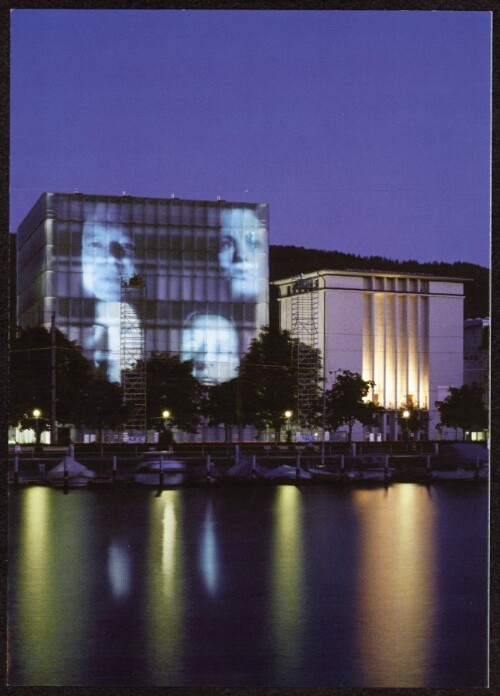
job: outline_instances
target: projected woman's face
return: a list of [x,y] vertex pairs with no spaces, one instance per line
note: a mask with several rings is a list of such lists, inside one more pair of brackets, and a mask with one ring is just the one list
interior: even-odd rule
[[219,264],[224,276],[229,278],[233,298],[250,299],[256,298],[259,286],[258,279],[267,277],[266,262],[266,247],[265,230],[261,225],[257,217],[253,211],[241,209],[223,210],[221,216],[221,231],[219,245]]
[[183,360],[194,360],[193,375],[204,384],[216,384],[236,377],[239,363],[237,334],[235,329],[227,319],[216,315],[196,315],[188,321],[183,331],[181,351]]
[[135,249],[132,234],[127,228],[113,223],[86,222],[83,227],[82,251],[83,284],[86,292],[104,301],[118,301],[120,297],[121,280],[130,278],[134,272],[133,258]]

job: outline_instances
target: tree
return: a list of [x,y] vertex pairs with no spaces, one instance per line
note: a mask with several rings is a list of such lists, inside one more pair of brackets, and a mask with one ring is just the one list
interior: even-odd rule
[[[45,419],[51,411],[51,333],[43,327],[34,327],[27,329],[19,329],[18,334],[12,343],[10,358],[10,397],[9,418],[11,425],[20,424],[25,427],[32,427],[32,415],[34,407],[40,409]],[[85,396],[94,378],[92,364],[83,356],[81,347],[74,341],[69,341],[63,333],[55,329],[56,371],[56,417],[59,422],[79,424],[88,406]]]
[[348,425],[348,441],[352,440],[352,429],[355,422],[359,421],[364,425],[372,424],[378,409],[373,402],[366,402],[365,399],[371,389],[374,385],[374,381],[364,380],[359,373],[354,373],[345,369],[337,378],[331,389],[326,392],[325,423],[329,429],[335,430],[342,425]]
[[403,432],[404,439],[408,439],[409,433],[415,434],[419,432],[426,432],[428,427],[429,419],[428,410],[417,408],[412,404],[407,402],[402,404],[398,410],[397,417],[397,421]]
[[[125,418],[120,386],[116,383],[112,384],[97,375],[91,362],[83,356],[82,349],[75,341],[70,341],[56,328],[55,335],[56,378],[56,420],[61,423],[116,428]],[[48,416],[51,412],[51,333],[43,327],[34,327],[27,329],[20,329],[12,344],[10,360],[10,401],[9,416],[11,425],[34,429],[38,436],[50,426]],[[39,418],[32,417],[35,408],[42,412]]]
[[[297,350],[297,339],[292,338],[288,331],[279,332],[266,327],[262,328],[258,337],[252,340],[249,349],[240,362],[239,375],[241,399],[241,422],[255,426],[259,431],[269,426],[275,430],[279,439],[281,429],[286,422],[285,411],[294,409],[297,402],[298,390],[298,377],[294,362],[294,356]],[[309,362],[315,366],[311,373],[311,380],[318,384],[320,379],[320,357],[317,349],[301,344],[301,352],[311,351]],[[318,416],[316,407],[308,416],[311,421]]]
[[99,437],[99,442],[102,442],[102,432],[103,428],[115,429],[127,420],[129,413],[129,406],[123,403],[123,399],[122,390],[119,384],[115,382],[111,383],[102,377],[98,376],[89,384],[85,394],[86,407],[80,418],[80,423],[98,429]]
[[459,388],[450,387],[448,396],[442,401],[434,402],[439,411],[442,425],[453,428],[460,428],[462,431],[462,439],[465,439],[465,435],[467,431],[480,431],[485,430],[488,426],[488,412],[483,400],[483,393],[481,388],[475,384],[470,385],[464,385]]
[[160,353],[146,361],[147,397],[147,419],[149,427],[155,426],[160,430],[164,427],[162,412],[167,408],[170,412],[169,423],[187,432],[196,433],[202,416],[202,411],[206,398],[206,390],[192,374],[193,366],[193,360],[182,361],[179,356],[166,353]]
[[208,399],[205,411],[208,417],[210,425],[215,425],[224,424],[225,428],[225,441],[229,442],[229,428],[232,426],[242,426],[241,396],[241,381],[238,377],[234,379],[214,385],[208,388]]

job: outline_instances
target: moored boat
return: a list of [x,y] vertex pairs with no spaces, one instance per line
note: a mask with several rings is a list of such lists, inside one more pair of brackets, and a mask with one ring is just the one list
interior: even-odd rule
[[309,467],[308,472],[310,473],[312,481],[331,482],[337,482],[346,480],[346,475],[344,471],[334,470],[328,469],[320,465],[317,467]]
[[392,467],[365,467],[367,468],[352,469],[346,472],[346,476],[348,480],[358,482],[380,482],[389,481],[393,479],[396,470]]
[[311,480],[312,478],[310,473],[299,467],[284,464],[270,468],[260,468],[258,473],[260,478],[264,480],[276,482],[291,482],[299,480]]
[[186,463],[181,460],[173,458],[172,453],[164,451],[154,451],[144,453],[140,456],[136,465],[133,478],[135,482],[143,485],[154,486],[166,486],[164,487],[179,486],[185,482],[187,474],[187,470]]
[[70,456],[65,456],[56,466],[49,470],[46,477],[49,484],[58,487],[64,487],[79,488],[87,486],[91,480],[96,476],[95,472],[77,461]]
[[473,468],[458,467],[453,469],[433,469],[431,472],[431,478],[434,480],[444,480],[455,481],[460,480],[465,481],[484,480],[488,480],[489,474],[489,469],[488,465],[483,463],[483,464]]

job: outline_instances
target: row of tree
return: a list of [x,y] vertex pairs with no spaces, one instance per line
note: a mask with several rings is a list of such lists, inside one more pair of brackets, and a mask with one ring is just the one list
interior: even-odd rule
[[[192,374],[193,361],[183,361],[176,355],[161,353],[146,361],[147,387],[147,427],[163,430],[166,423],[161,413],[167,408],[170,413],[168,424],[187,432],[195,433],[200,424],[225,425],[227,436],[231,427],[254,426],[259,432],[271,427],[279,436],[288,421],[286,412],[295,410],[300,389],[297,367],[298,354],[309,366],[308,382],[316,386],[315,398],[309,401],[309,408],[302,416],[301,426],[310,428],[321,427],[324,421],[327,430],[333,431],[347,425],[349,441],[355,421],[372,426],[380,425],[381,409],[367,398],[375,383],[363,379],[359,374],[346,370],[336,376],[335,383],[323,392],[321,362],[319,351],[300,343],[287,332],[272,331],[265,326],[241,360],[238,376],[230,381],[208,387],[201,385]],[[83,356],[82,348],[55,329],[56,418],[59,424],[70,424],[97,429],[121,427],[130,415],[129,406],[123,403],[120,386],[97,376],[90,362]],[[20,330],[13,342],[10,361],[10,425],[35,428],[37,432],[48,428],[47,414],[51,412],[51,358],[53,351],[50,332],[41,327]],[[465,386],[458,389],[452,388],[448,397],[437,405],[440,411],[442,425],[467,431],[487,428],[488,415],[479,388]],[[404,433],[425,431],[428,421],[428,412],[403,403],[398,412],[398,419]],[[39,409],[43,415],[37,418],[33,416],[34,409]]]

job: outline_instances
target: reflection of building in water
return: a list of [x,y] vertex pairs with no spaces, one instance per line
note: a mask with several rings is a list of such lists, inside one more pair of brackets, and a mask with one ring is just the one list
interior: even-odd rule
[[436,588],[434,512],[432,499],[427,489],[410,484],[403,485],[380,491],[358,489],[354,491],[354,503],[359,519],[362,544],[358,556],[360,560],[357,589],[358,605],[356,621],[361,665],[360,683],[367,687],[426,687],[433,656],[433,616]]
[[[153,352],[181,353],[186,320],[195,313],[220,318],[218,327],[229,341],[229,348],[213,367],[214,353],[211,328],[207,324],[205,334],[206,360],[196,351],[197,363],[208,365],[199,372],[206,379],[224,380],[234,376],[234,368],[261,326],[268,323],[268,210],[265,204],[237,203],[222,201],[199,201],[71,194],[44,193],[20,225],[18,231],[18,322],[22,326],[50,325],[51,315],[55,313],[57,327],[82,346],[87,357],[113,380],[119,379],[120,322],[120,283],[136,273],[145,281],[147,298],[144,322],[146,357]],[[237,337],[230,338],[230,326]]]
[[147,576],[148,580],[145,595],[145,619],[146,627],[145,638],[147,647],[149,683],[161,684],[167,673],[170,679],[180,678],[182,671],[182,653],[185,634],[185,598],[186,580],[182,544],[182,498],[177,495],[178,491],[162,491],[161,497],[154,497],[151,501],[150,535],[148,541]]
[[272,581],[272,611],[273,643],[276,647],[276,679],[278,684],[289,679],[300,662],[305,598],[304,577],[304,552],[302,540],[302,504],[301,491],[293,486],[277,486],[275,494],[273,542]]
[[220,580],[219,557],[218,547],[212,500],[210,497],[206,502],[205,514],[202,527],[199,548],[199,564],[206,591],[211,596],[216,596]]
[[[435,405],[442,386],[460,387],[463,382],[463,279],[429,276],[398,272],[351,270],[334,271],[322,270],[299,277],[284,279],[273,283],[279,288],[280,328],[295,331],[298,338],[319,348],[324,358],[325,381],[329,389],[338,371],[351,370],[376,383],[370,397],[385,410],[381,415],[379,428],[382,439],[396,439],[398,435],[396,411],[404,403],[423,409],[429,409],[429,436],[434,439],[439,416]],[[361,427],[354,431],[355,440],[362,437]],[[317,295],[317,302],[305,301],[311,295]],[[297,333],[297,326],[308,329]],[[315,316],[314,323],[310,318],[313,311]]]
[[[25,684],[42,684],[50,686],[81,683],[81,655],[92,654],[96,631],[91,630],[92,618],[90,583],[88,570],[91,565],[95,535],[94,522],[87,504],[81,497],[54,496],[46,486],[35,486],[28,489],[23,497],[18,523],[20,536],[19,569],[16,584],[19,601],[11,609],[16,612],[11,625],[16,627],[17,660],[24,674]],[[67,526],[61,523],[68,516],[74,526],[69,543]]]

